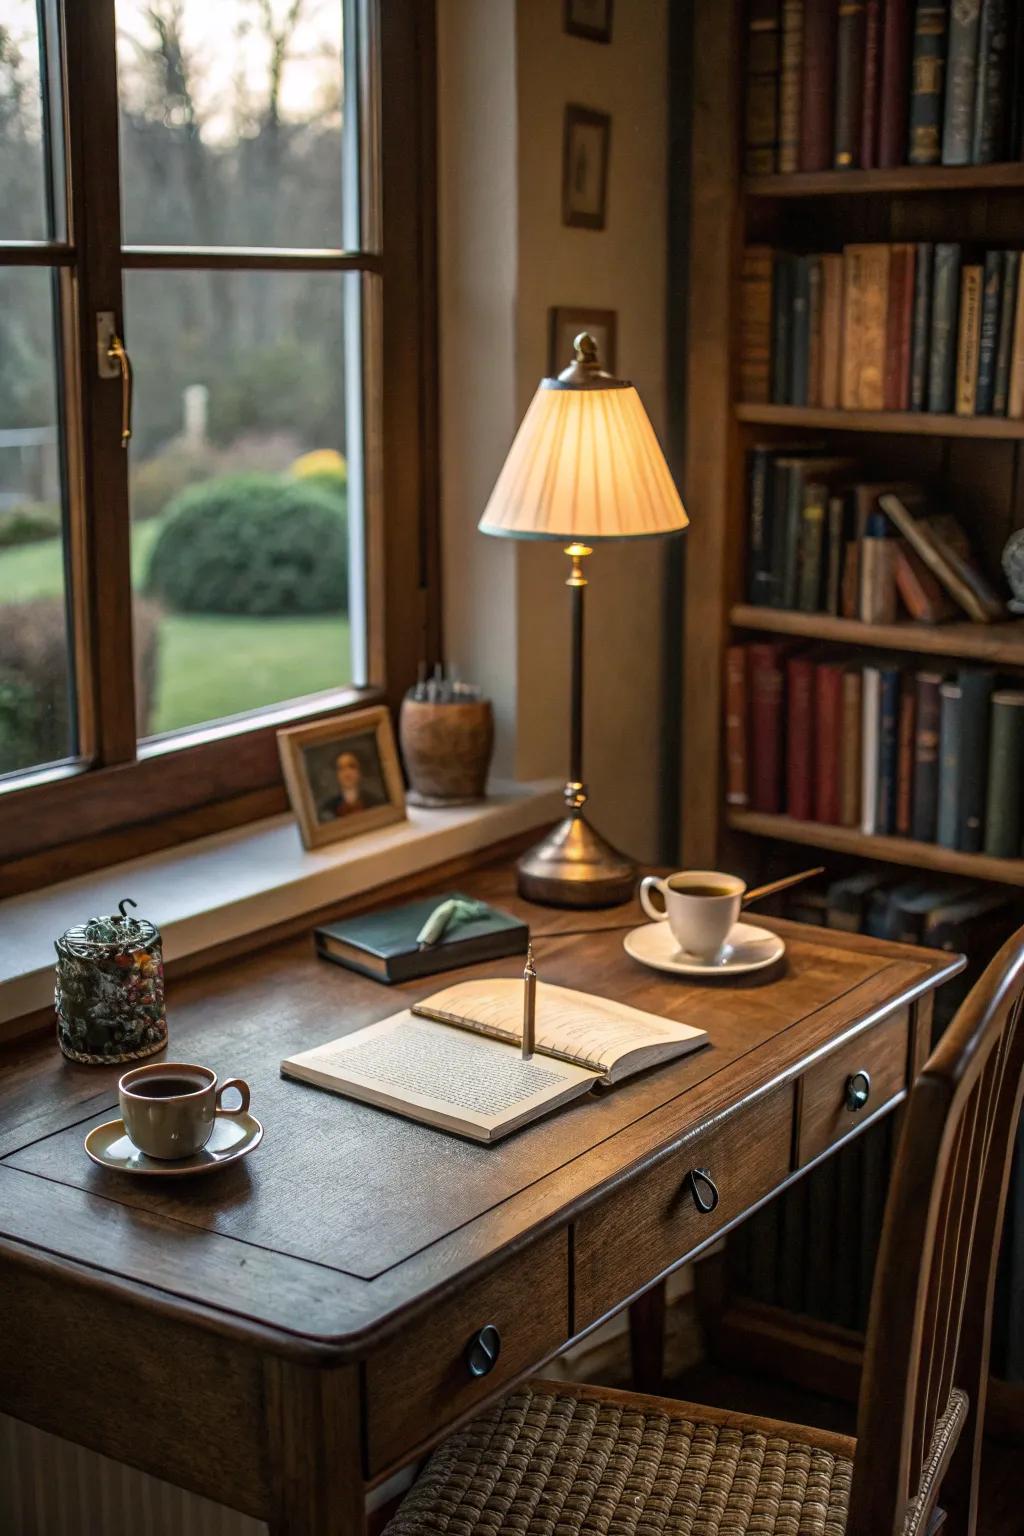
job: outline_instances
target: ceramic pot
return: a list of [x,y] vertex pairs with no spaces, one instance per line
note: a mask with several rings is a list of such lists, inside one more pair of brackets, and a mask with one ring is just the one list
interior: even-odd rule
[[438,703],[422,702],[407,697],[402,702],[399,721],[400,744],[410,786],[407,798],[412,805],[437,807],[470,803],[483,798],[493,747],[493,715],[490,701]]

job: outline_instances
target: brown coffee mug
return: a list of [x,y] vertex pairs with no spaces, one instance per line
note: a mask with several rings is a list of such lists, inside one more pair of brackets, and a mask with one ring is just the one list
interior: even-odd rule
[[[140,1066],[124,1074],[119,1083],[119,1101],[126,1130],[132,1142],[147,1156],[163,1160],[175,1160],[189,1157],[203,1148],[212,1134],[217,1114],[243,1114],[249,1109],[250,1089],[242,1079],[230,1078],[218,1086],[217,1076],[211,1069],[195,1064],[160,1062]],[[222,1105],[223,1095],[232,1088],[239,1092],[241,1103],[229,1110]]]

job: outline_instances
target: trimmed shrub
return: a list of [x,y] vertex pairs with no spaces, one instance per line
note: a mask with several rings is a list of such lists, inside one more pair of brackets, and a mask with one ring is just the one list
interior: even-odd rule
[[0,512],[0,549],[41,541],[60,536],[62,532],[63,520],[60,506],[49,503],[29,503]]
[[347,610],[348,593],[347,511],[345,498],[336,491],[298,480],[256,474],[221,478],[187,490],[172,502],[150,555],[146,589],[170,608],[183,612],[259,616],[314,614]]
[[161,514],[173,498],[189,487],[209,478],[215,471],[215,459],[211,450],[194,448],[174,444],[136,465],[131,474],[131,513],[134,522],[140,522]]
[[[64,758],[69,754],[71,702],[65,608],[61,597],[49,597],[0,606],[0,773],[22,770]],[[148,734],[155,673],[158,613],[153,604],[137,599],[134,608],[137,718],[140,736]]]

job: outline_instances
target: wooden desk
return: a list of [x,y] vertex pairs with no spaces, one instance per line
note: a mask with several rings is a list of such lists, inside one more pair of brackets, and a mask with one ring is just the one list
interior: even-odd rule
[[[644,969],[623,954],[620,931],[597,931],[635,916],[633,909],[580,915],[530,907],[514,898],[511,874],[495,866],[461,880],[461,887],[529,915],[542,978],[607,994],[708,1028],[709,1048],[567,1109],[488,1149],[279,1077],[281,1057],[378,1018],[439,985],[436,979],[388,990],[316,959],[306,936],[181,981],[170,990],[171,1054],[248,1078],[267,1136],[253,1157],[208,1179],[133,1183],[93,1167],[81,1149],[84,1133],[116,1112],[116,1071],[64,1063],[50,1038],[9,1049],[0,1059],[0,1309],[0,1409],[269,1522],[287,1536],[361,1530],[365,1491],[713,1240],[836,1146],[897,1105],[927,1049],[933,989],[961,966],[960,958],[777,922],[789,949],[778,970],[733,983],[692,986]],[[499,1328],[502,1348],[492,1372],[478,1380],[466,1367],[466,1345],[485,1323]],[[709,1215],[696,1208],[687,1173],[707,1167],[722,1197]],[[862,1067],[871,1072],[871,1098],[858,1113],[844,1107],[847,1078]],[[515,960],[479,969],[513,975]]]

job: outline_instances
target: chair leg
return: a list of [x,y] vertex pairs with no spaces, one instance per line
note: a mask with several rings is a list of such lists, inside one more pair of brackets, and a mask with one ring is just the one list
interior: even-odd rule
[[629,1306],[630,1349],[633,1386],[637,1391],[657,1395],[662,1391],[664,1374],[666,1282],[660,1281]]

